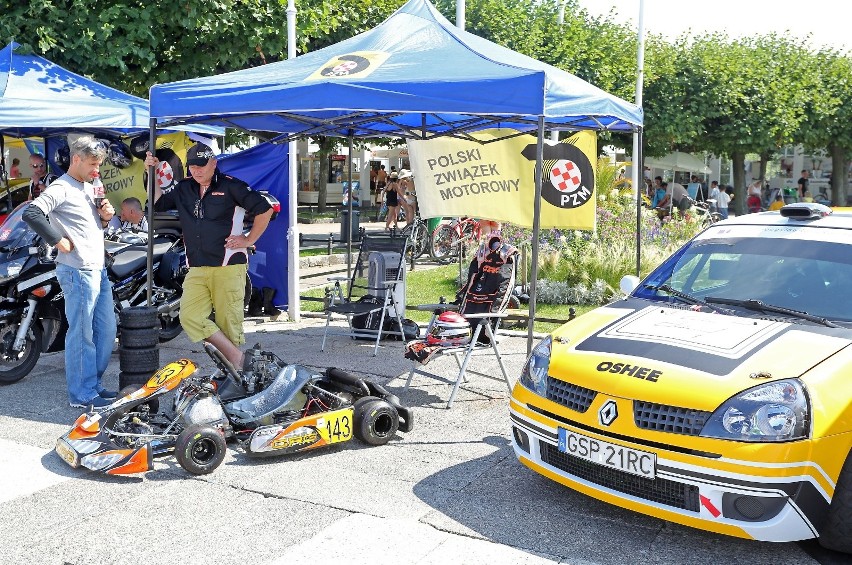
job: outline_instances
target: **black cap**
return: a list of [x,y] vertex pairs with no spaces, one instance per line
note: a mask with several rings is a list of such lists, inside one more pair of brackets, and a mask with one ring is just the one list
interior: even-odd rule
[[215,154],[211,148],[201,143],[197,143],[188,150],[187,155],[187,165],[192,166],[206,166],[211,158],[215,158]]

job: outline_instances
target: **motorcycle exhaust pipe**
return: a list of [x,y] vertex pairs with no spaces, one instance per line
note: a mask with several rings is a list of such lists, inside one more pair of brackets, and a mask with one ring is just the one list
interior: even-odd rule
[[179,309],[180,299],[179,297],[169,301],[165,302],[157,307],[158,314],[162,315],[171,314],[176,310]]

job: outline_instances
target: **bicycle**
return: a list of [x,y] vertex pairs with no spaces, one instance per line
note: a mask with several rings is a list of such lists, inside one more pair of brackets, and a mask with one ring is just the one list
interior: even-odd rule
[[450,263],[455,259],[466,254],[469,247],[478,243],[481,232],[480,222],[475,219],[469,217],[453,218],[450,222],[440,224],[434,231],[431,237],[430,254],[436,262],[443,264]]
[[403,228],[400,233],[411,241],[408,250],[408,261],[417,259],[423,255],[427,250],[429,246],[429,236],[427,223],[420,216],[416,211],[414,220]]

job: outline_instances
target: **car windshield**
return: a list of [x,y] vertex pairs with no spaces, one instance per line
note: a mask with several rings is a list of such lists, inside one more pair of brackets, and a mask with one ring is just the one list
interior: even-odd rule
[[700,300],[726,299],[736,301],[760,301],[766,304],[799,311],[836,321],[852,322],[852,301],[848,300],[852,289],[852,239],[848,230],[800,229],[782,231],[775,228],[757,226],[733,233],[713,227],[680,250],[654,271],[633,294],[638,297],[667,302],[685,302],[676,294],[683,293]]

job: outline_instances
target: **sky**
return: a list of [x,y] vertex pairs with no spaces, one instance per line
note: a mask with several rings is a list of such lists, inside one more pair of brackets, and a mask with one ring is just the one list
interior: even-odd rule
[[[644,0],[644,26],[646,31],[662,35],[671,40],[688,31],[692,35],[701,35],[716,31],[725,33],[731,38],[742,38],[751,34],[766,35],[772,32],[804,40],[810,32],[809,43],[815,50],[824,47],[845,51],[852,48],[852,26],[843,13],[847,8],[843,7],[844,2],[836,0],[711,0],[703,2],[692,0]],[[607,15],[613,7],[616,13],[615,21],[631,24],[636,29],[639,13],[639,0],[578,0],[580,5],[594,16]]]

